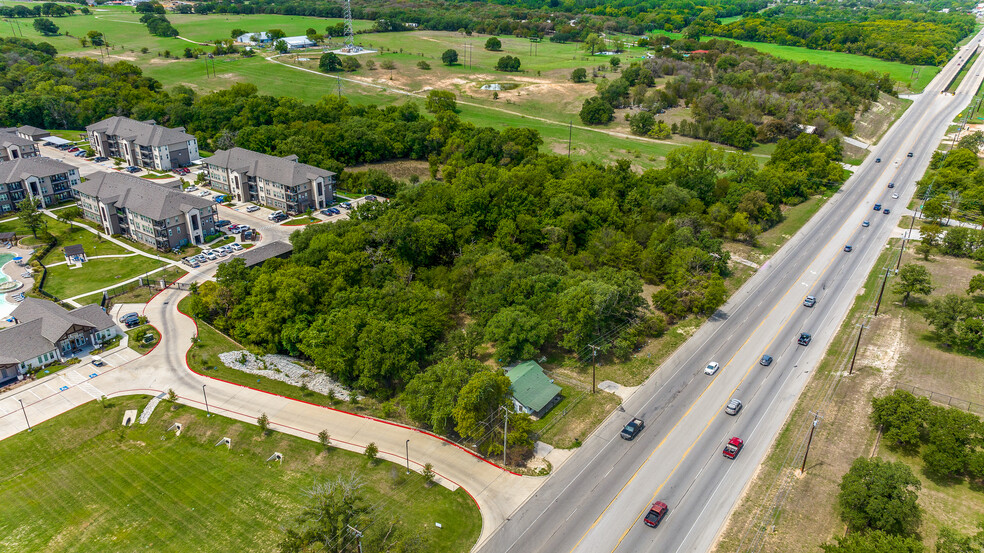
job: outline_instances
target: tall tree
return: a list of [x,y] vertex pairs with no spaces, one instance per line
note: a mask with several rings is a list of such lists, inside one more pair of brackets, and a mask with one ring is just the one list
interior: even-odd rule
[[885,461],[878,457],[869,459],[861,457],[855,460],[851,467],[842,479],[838,500],[842,518],[852,532],[876,530],[895,535],[909,535],[917,529],[921,517],[917,499],[917,492],[922,486],[906,463]]
[[[835,538],[835,543],[825,543],[820,546],[824,553],[924,553],[925,549],[921,541],[913,537],[892,535],[881,531],[874,531],[861,533],[852,533],[844,537]],[[936,553],[942,553],[939,549]]]
[[509,378],[500,371],[493,371],[485,370],[475,374],[462,389],[458,397],[453,413],[456,424],[456,431],[464,437],[471,439],[478,439],[485,435],[488,430],[488,424],[500,407],[508,406],[508,396],[511,383]]
[[442,54],[441,58],[443,63],[448,66],[453,66],[458,60],[458,54],[456,50],[452,49],[446,49]]
[[894,292],[903,296],[903,307],[907,306],[908,299],[912,293],[918,294],[927,295],[933,291],[933,287],[930,274],[924,266],[910,263],[901,267],[899,273],[899,277],[894,284]]
[[45,36],[58,35],[59,29],[57,25],[49,19],[45,18],[36,18],[33,23],[33,28]]
[[30,229],[35,239],[37,236],[37,231],[41,229],[44,225],[44,213],[40,211],[41,201],[37,198],[26,198],[17,204],[18,210],[18,218],[26,228]]

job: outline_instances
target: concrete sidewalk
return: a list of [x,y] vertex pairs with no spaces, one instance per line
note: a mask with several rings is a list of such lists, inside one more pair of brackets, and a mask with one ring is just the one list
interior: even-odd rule
[[[34,424],[50,419],[79,405],[105,395],[157,394],[173,389],[183,404],[204,410],[206,398],[210,412],[254,424],[261,413],[266,413],[274,430],[313,440],[321,430],[327,430],[336,447],[359,453],[372,441],[378,446],[380,458],[404,465],[409,461],[411,468],[419,472],[426,463],[431,463],[440,484],[453,489],[460,486],[475,500],[481,511],[483,526],[477,546],[482,543],[545,481],[547,477],[524,477],[509,472],[442,438],[414,428],[290,399],[196,374],[187,367],[185,357],[197,332],[194,321],[177,310],[177,304],[188,292],[167,288],[148,303],[144,313],[163,336],[158,346],[145,356],[135,359],[108,357],[105,370],[90,378],[84,371],[64,375],[64,379],[13,391],[0,398],[0,440],[27,429],[24,414]],[[406,459],[407,439],[410,455]]]

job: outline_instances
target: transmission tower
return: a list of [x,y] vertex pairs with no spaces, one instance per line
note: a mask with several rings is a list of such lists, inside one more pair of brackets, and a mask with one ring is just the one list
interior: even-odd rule
[[351,4],[351,0],[345,0],[345,47],[344,49],[350,52],[354,51],[355,47],[354,42],[354,33],[352,21]]

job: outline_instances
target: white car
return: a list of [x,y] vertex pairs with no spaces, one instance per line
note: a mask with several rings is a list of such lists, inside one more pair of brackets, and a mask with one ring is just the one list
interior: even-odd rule
[[899,198],[899,194],[895,193],[892,196],[893,199],[897,199]]
[[198,190],[196,186],[191,186],[186,189],[185,188],[185,192],[189,192],[188,193],[197,191]]
[[719,363],[715,362],[711,362],[704,368],[704,373],[707,375],[714,375],[718,371],[720,367]]
[[236,251],[240,251],[244,249],[243,246],[238,243],[234,243],[230,245],[232,249]]
[[250,213],[257,211],[260,209],[258,206],[252,205],[247,208],[246,211]]
[[215,253],[210,251],[209,253],[204,254],[208,260],[213,261],[217,259],[218,257]]
[[249,225],[240,225],[236,232],[238,233],[242,233],[247,231],[251,229]]

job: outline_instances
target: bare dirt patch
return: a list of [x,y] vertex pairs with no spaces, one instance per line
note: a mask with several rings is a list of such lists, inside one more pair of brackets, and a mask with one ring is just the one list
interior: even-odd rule
[[397,160],[393,161],[379,162],[348,167],[345,170],[349,172],[361,172],[373,169],[382,171],[388,174],[392,178],[400,180],[406,180],[415,174],[420,180],[425,180],[430,178],[429,164],[425,161],[417,160]]
[[854,125],[856,138],[870,144],[875,144],[896,119],[900,116],[911,103],[911,101],[894,97],[880,92],[878,102],[874,103],[869,110],[855,119]]

